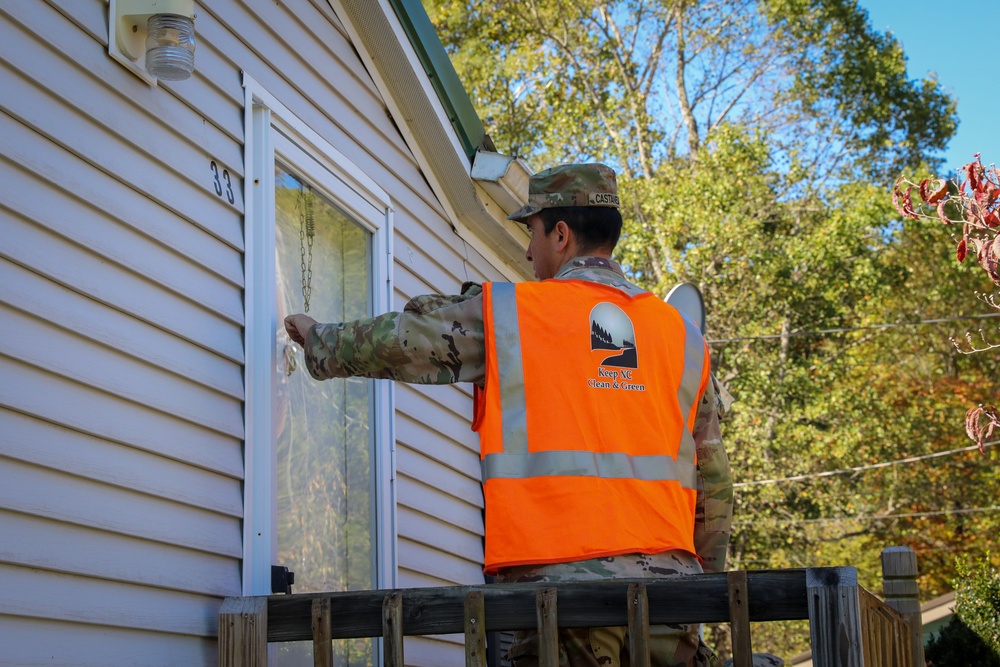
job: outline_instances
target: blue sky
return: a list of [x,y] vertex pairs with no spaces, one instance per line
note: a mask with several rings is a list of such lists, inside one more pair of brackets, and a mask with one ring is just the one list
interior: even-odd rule
[[890,30],[901,43],[908,58],[908,73],[911,79],[923,78],[930,72],[935,72],[944,90],[957,99],[959,122],[958,130],[944,154],[944,169],[951,171],[972,160],[973,153],[981,152],[983,164],[1000,163],[1000,119],[997,114],[1000,103],[1000,59],[996,45],[1000,34],[1000,24],[997,20],[1000,0],[980,0],[968,6],[939,0],[860,0],[859,4],[868,11],[872,26],[881,33]]

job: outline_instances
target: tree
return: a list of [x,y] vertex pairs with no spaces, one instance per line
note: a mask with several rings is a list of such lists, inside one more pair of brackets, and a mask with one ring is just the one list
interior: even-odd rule
[[[737,517],[730,557],[733,568],[857,564],[868,588],[877,590],[878,554],[888,544],[908,544],[921,556],[922,584],[930,596],[947,590],[953,572],[952,549],[983,550],[998,527],[988,490],[998,481],[996,469],[959,451],[940,460],[928,457],[959,449],[954,397],[996,376],[997,359],[966,357],[918,322],[975,314],[980,304],[959,288],[954,264],[942,253],[929,225],[897,217],[883,188],[903,169],[922,173],[939,168],[936,156],[956,128],[954,105],[934,79],[912,80],[899,42],[873,30],[855,0],[621,0],[426,0],[426,6],[497,147],[541,165],[600,159],[617,169],[626,228],[615,255],[633,281],[661,295],[682,280],[697,283],[705,296],[714,372],[739,400],[724,432],[737,480]],[[802,648],[802,637],[767,624],[754,634],[764,648],[790,654]],[[917,463],[889,465],[909,457]]]
[[[724,0],[719,2],[627,0],[612,2],[577,0],[480,1],[441,0],[425,3],[496,143],[511,153],[538,157],[548,164],[588,155],[608,160],[630,177],[653,178],[658,166],[685,153],[693,158],[714,129],[727,123],[756,128],[774,138],[778,149],[804,166],[823,160],[822,177],[846,163],[894,176],[902,166],[914,165],[945,144],[955,127],[954,105],[932,78],[916,83],[907,78],[902,48],[894,39],[871,30],[866,15],[853,0]],[[813,146],[801,140],[808,130],[815,130]],[[572,132],[550,132],[559,127],[572,128]]]
[[954,616],[948,624],[936,635],[929,640],[925,648],[925,657],[933,667],[966,667],[973,664],[979,667],[1000,667],[1000,655],[992,649],[974,632],[965,624],[959,616]]
[[956,588],[956,613],[965,625],[977,634],[1000,660],[1000,573],[988,554],[974,562],[968,558],[960,560],[958,566],[958,577],[954,583]]

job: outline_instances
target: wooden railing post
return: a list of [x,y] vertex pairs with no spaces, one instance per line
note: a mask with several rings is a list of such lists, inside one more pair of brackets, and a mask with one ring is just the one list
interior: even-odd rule
[[383,628],[384,666],[389,667],[403,667],[403,631],[402,608],[402,595],[398,593],[390,593],[384,597],[382,614]]
[[912,667],[924,667],[925,663],[922,622],[918,592],[918,586],[916,578],[918,573],[916,553],[909,547],[895,546],[884,549],[881,554],[883,579],[883,592],[886,604],[899,613],[908,622],[912,661]]
[[317,598],[312,601],[312,623],[314,667],[334,667],[333,657],[331,633],[330,598]]
[[220,667],[267,667],[267,597],[236,597],[225,599],[220,609],[218,645]]
[[752,667],[752,647],[747,594],[747,572],[743,570],[729,571],[727,576],[731,637],[734,667]]
[[466,595],[464,604],[465,660],[466,667],[486,667],[487,663],[486,657],[485,618],[485,608],[484,595],[482,591],[471,591]]
[[536,593],[536,609],[539,640],[539,667],[558,667],[559,662],[558,651],[557,588],[543,588]]
[[631,667],[650,667],[651,662],[650,647],[649,643],[650,639],[648,597],[646,586],[640,583],[634,583],[629,585],[627,596],[628,614],[629,654],[631,658],[630,663]]
[[861,637],[861,618],[857,572],[853,566],[832,568],[808,568],[807,573],[807,590],[813,665],[817,667],[863,667],[864,661]]

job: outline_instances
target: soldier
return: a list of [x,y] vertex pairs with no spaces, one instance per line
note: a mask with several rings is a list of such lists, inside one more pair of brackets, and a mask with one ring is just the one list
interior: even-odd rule
[[[508,218],[525,224],[532,236],[526,254],[540,282],[464,284],[460,295],[430,295],[413,298],[402,310],[352,322],[320,324],[302,313],[284,318],[289,337],[305,348],[307,368],[314,379],[361,376],[417,383],[475,383],[475,428],[480,434],[486,516],[486,573],[508,582],[650,577],[724,571],[734,499],[729,463],[720,438],[719,419],[724,409],[710,374],[707,346],[696,326],[658,298],[627,281],[619,265],[610,259],[622,226],[614,171],[602,164],[574,164],[547,169],[530,178],[528,203]],[[628,644],[624,628],[561,629],[559,664],[590,667],[628,665]],[[651,627],[653,665],[718,665],[719,661],[699,638],[697,625]],[[509,657],[517,667],[537,664],[537,633],[517,633]]]

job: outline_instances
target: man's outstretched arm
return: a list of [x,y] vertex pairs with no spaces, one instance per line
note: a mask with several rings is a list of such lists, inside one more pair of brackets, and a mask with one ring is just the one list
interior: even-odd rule
[[417,297],[407,303],[403,311],[386,313],[375,317],[339,323],[318,323],[308,315],[296,314],[285,317],[285,328],[291,338],[305,349],[306,367],[316,380],[358,376],[426,384],[445,384],[457,382],[483,382],[485,361],[481,287],[467,283],[461,296],[428,295]]

